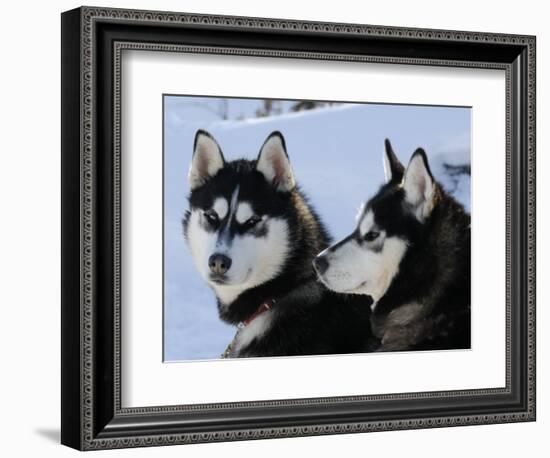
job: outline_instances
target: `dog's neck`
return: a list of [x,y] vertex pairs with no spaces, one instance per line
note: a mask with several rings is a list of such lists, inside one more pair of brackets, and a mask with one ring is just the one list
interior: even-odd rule
[[[222,320],[230,324],[237,325],[245,321],[254,314],[263,303],[270,300],[278,300],[283,295],[287,295],[293,291],[306,278],[304,274],[301,275],[293,270],[283,274],[261,285],[244,291],[238,295],[235,299],[228,303],[224,302],[222,298],[217,297],[219,315]],[[310,265],[310,275],[313,279],[314,274]],[[306,266],[302,266],[304,273]]]
[[[460,257],[453,255],[461,250],[469,254],[470,246],[469,228],[470,222],[470,216],[464,211],[458,219],[457,214],[450,212],[450,207],[460,205],[453,199],[448,197],[433,210],[441,214],[434,214],[426,221],[423,233],[411,243],[409,249],[400,264],[399,270],[385,294],[372,306],[373,316],[382,318],[401,306],[412,303],[420,303],[428,314],[444,297],[448,300],[449,290],[456,286],[452,283],[454,279],[467,277],[469,282],[470,272],[469,255],[464,263],[459,262]],[[445,217],[450,214],[454,214],[454,219]]]

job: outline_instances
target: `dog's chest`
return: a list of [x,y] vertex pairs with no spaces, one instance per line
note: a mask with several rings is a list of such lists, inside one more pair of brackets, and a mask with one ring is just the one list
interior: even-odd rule
[[381,350],[386,351],[391,350],[395,351],[400,350],[406,350],[423,338],[428,324],[424,317],[425,310],[423,305],[419,303],[414,302],[402,305],[394,309],[390,313],[383,315],[373,313],[371,321],[372,332],[382,341]]
[[235,337],[232,349],[232,356],[237,356],[242,352],[255,340],[262,338],[271,326],[273,318],[273,311],[268,310],[257,317],[250,323],[240,329]]

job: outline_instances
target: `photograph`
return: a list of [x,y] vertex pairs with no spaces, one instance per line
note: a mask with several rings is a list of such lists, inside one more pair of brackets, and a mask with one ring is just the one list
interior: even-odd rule
[[373,103],[326,100],[292,100],[163,94],[163,228],[164,234],[163,361],[170,362],[232,358],[309,356],[393,351],[466,350],[471,349],[471,248],[470,244],[471,182],[471,107]]
[[[495,11],[434,16],[427,20],[416,12],[389,8],[387,16],[371,14],[376,8],[342,16],[300,14],[291,8],[279,16],[261,6],[217,13],[199,5],[186,11],[144,9],[137,5],[64,8],[61,18],[60,57],[61,96],[59,129],[50,129],[61,144],[61,161],[51,161],[61,179],[60,299],[60,350],[61,410],[60,443],[79,451],[206,443],[247,441],[370,432],[372,453],[388,453],[380,432],[391,431],[408,436],[406,451],[425,450],[426,434],[402,430],[441,429],[440,447],[451,442],[477,446],[475,441],[448,439],[459,434],[484,436],[499,424],[537,421],[536,244],[537,40],[544,27],[508,13],[502,27],[494,27]],[[499,435],[500,448],[521,453],[520,446]],[[24,156],[27,164],[18,169],[47,175]],[[31,204],[18,207],[24,214],[44,208]],[[524,424],[520,434],[541,430]]]

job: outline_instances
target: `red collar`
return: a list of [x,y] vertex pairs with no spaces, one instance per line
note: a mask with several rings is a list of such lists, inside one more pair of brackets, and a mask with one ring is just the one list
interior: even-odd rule
[[248,326],[252,321],[265,312],[273,308],[275,304],[275,300],[273,299],[268,299],[260,305],[256,311],[248,318],[242,322],[243,327],[244,326]]

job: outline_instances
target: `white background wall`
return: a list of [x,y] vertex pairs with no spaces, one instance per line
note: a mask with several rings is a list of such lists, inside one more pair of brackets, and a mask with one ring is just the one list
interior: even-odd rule
[[[58,445],[60,416],[59,412],[60,280],[60,12],[80,5],[74,1],[40,2],[36,1],[12,2],[2,4],[0,91],[0,310],[0,352],[2,365],[0,371],[0,448],[3,456],[67,456],[76,452]],[[98,1],[94,4],[106,6],[315,20],[527,34],[538,36],[538,235],[538,421],[534,423],[289,439],[105,452],[110,456],[186,455],[195,457],[226,456],[295,456],[301,453],[322,456],[346,456],[356,454],[367,456],[476,456],[487,454],[500,457],[541,456],[548,452],[548,433],[550,425],[549,369],[548,358],[550,340],[545,330],[550,323],[547,306],[550,299],[548,234],[550,230],[548,211],[550,183],[544,176],[550,166],[548,126],[550,98],[546,81],[550,81],[549,56],[550,32],[543,2],[526,0],[521,2],[504,0],[485,2],[465,0],[453,3],[437,1],[361,2],[346,0],[334,2],[282,0],[264,1],[224,0],[130,0]]]

